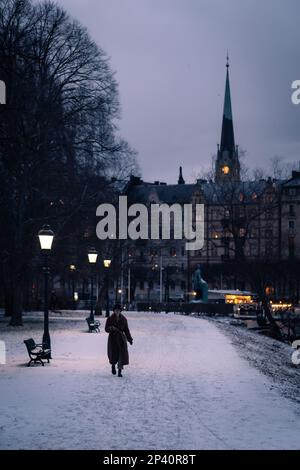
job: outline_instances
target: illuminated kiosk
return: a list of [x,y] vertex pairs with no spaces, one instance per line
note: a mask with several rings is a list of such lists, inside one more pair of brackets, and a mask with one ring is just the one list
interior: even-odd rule
[[233,290],[208,290],[208,301],[214,303],[236,304],[234,305],[242,304],[250,304],[254,302],[255,294],[247,291]]

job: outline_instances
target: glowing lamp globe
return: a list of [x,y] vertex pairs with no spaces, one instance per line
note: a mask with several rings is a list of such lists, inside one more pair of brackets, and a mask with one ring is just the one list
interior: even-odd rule
[[49,225],[44,225],[42,229],[40,231],[38,235],[40,244],[41,250],[46,251],[51,251],[54,238],[54,234]]
[[98,256],[98,255],[97,251],[93,248],[91,248],[88,252],[88,259],[90,264],[96,264]]

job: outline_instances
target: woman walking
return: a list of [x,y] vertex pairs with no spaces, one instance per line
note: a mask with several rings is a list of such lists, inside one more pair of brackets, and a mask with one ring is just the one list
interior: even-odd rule
[[116,304],[113,310],[113,314],[107,318],[105,329],[106,332],[109,333],[108,342],[108,349],[107,347],[109,361],[112,366],[112,374],[116,376],[116,364],[118,368],[118,377],[122,377],[122,371],[124,366],[129,364],[129,357],[127,345],[127,340],[132,346],[133,341],[128,325],[127,319],[121,312],[121,305]]

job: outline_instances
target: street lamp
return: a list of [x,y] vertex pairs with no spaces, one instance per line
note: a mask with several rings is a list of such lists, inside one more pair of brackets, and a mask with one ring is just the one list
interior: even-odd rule
[[42,229],[40,231],[38,235],[40,243],[41,249],[46,253],[51,251],[54,237],[54,234],[49,225],[44,225]]
[[122,288],[118,288],[117,291],[117,302],[121,301],[120,302],[122,306],[123,303],[123,290]]
[[88,258],[91,268],[91,290],[90,309],[91,307],[90,314],[90,318],[91,322],[94,322],[94,318],[93,299],[93,268],[97,262],[98,254],[94,247],[88,250]]
[[108,269],[110,268],[111,264],[111,260],[110,259],[106,259],[105,261],[104,259],[104,267]]
[[[48,256],[51,251],[54,238],[54,234],[49,225],[44,225],[38,234],[41,249],[44,256],[44,265],[43,269],[44,275],[44,323],[43,344],[43,348],[51,350],[51,342],[49,330],[49,318],[48,295],[48,285],[49,271]],[[48,359],[51,359],[51,354],[50,352]]]
[[111,265],[111,260],[109,259],[105,259],[104,262],[104,267],[106,270],[106,318],[108,318],[110,314],[109,303],[109,269]]
[[72,300],[73,310],[77,309],[76,308],[75,290],[75,284],[76,266],[73,264],[71,264],[69,268],[70,270],[71,277],[72,289]]

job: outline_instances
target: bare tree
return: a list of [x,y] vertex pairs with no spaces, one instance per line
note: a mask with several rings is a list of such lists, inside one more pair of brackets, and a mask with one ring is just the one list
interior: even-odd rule
[[76,21],[71,19],[65,11],[52,2],[34,4],[29,0],[0,0],[0,78],[7,83],[7,105],[1,107],[0,138],[0,217],[3,229],[0,236],[1,276],[4,284],[7,309],[12,316],[11,324],[22,325],[22,310],[25,285],[31,277],[34,266],[34,256],[37,251],[37,232],[43,223],[51,221],[60,241],[67,241],[72,233],[72,224],[80,219],[78,234],[93,223],[94,217],[93,210],[106,192],[110,193],[109,169],[119,164],[121,169],[126,153],[134,164],[134,152],[117,134],[115,120],[119,118],[119,105],[117,84],[105,53],[91,40],[86,30]]

